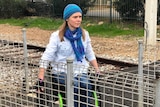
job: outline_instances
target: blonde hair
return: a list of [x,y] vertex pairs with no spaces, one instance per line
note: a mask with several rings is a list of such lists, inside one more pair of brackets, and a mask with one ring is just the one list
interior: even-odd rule
[[[59,37],[61,41],[64,41],[64,34],[68,25],[67,22],[68,21],[64,21],[62,25],[60,26],[59,31]],[[85,35],[84,30],[81,26],[82,32],[82,37],[84,41],[85,39]]]

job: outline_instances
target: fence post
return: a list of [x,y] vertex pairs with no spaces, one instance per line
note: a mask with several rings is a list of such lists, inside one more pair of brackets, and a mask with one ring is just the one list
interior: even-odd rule
[[74,100],[73,97],[74,99],[74,96],[73,91],[74,93],[73,88],[73,59],[72,58],[68,58],[67,61],[67,86],[66,84],[67,88],[67,107],[74,107],[74,102],[73,104]]
[[155,106],[153,107],[159,107],[160,105],[160,79],[159,77],[156,81],[156,91],[155,96],[156,94],[155,98],[156,96],[155,101]]
[[110,0],[110,23],[112,23],[112,16],[113,18],[112,11],[112,0]]
[[139,45],[139,49],[138,62],[138,74],[139,78],[138,81],[139,79],[138,84],[138,88],[139,86],[138,91],[138,95],[139,95],[138,99],[139,103],[138,102],[138,107],[143,107],[143,40],[140,40],[138,41]]
[[0,107],[2,107],[2,100],[1,102],[2,97],[0,95]]
[[29,87],[28,74],[28,57],[27,52],[28,54],[27,49],[27,43],[26,34],[26,30],[24,27],[22,30],[23,36],[22,34],[23,39],[23,43],[24,53],[24,65],[25,69],[24,67],[25,71],[25,88],[26,88],[25,92],[28,93],[29,91]]

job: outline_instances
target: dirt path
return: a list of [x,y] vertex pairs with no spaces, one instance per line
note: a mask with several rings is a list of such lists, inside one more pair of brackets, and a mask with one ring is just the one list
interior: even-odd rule
[[[124,38],[120,37],[110,38],[92,37],[91,36],[93,48],[96,54],[99,55],[105,56],[120,57],[130,57],[137,58],[138,50],[138,39],[134,38]],[[52,32],[53,31],[42,30],[38,28],[27,28],[26,31],[27,31],[26,33],[28,41],[28,43],[31,43],[36,45],[45,46],[47,45],[50,35]],[[16,26],[12,26],[8,24],[0,24],[0,39],[8,39],[16,41],[22,40],[22,27]]]

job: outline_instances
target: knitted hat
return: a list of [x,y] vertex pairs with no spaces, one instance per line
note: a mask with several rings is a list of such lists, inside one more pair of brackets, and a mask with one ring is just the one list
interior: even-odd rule
[[82,15],[82,10],[81,9],[78,5],[74,4],[68,4],[64,9],[63,15],[63,19],[66,20],[67,19],[73,14],[77,12],[80,12]]

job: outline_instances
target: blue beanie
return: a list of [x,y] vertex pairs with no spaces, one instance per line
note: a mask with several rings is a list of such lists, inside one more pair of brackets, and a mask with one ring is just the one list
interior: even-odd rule
[[82,10],[81,9],[78,5],[74,4],[68,4],[64,9],[63,15],[63,19],[66,20],[67,19],[73,14],[77,12],[80,12],[82,15]]

